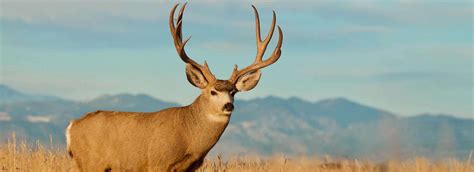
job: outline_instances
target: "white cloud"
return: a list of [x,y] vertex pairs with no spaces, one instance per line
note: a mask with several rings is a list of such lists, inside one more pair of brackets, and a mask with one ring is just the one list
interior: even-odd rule
[[163,2],[135,2],[97,1],[33,1],[16,1],[14,2],[8,1],[6,2],[2,2],[0,17],[5,19],[20,20],[27,22],[40,22],[70,24],[78,23],[79,24],[91,23],[100,24],[94,22],[106,22],[107,19],[112,18],[116,18],[136,20],[143,20],[152,21],[162,18],[160,11],[169,8],[164,8],[164,6],[168,7],[169,5]]
[[[468,1],[455,1],[451,2],[437,1],[415,1],[385,2],[364,0],[362,1],[324,1],[326,0],[312,1],[302,0],[297,2],[293,1],[267,1],[245,2],[225,1],[206,0],[189,2],[193,7],[187,9],[203,9],[212,8],[215,13],[227,16],[234,16],[235,8],[240,8],[249,9],[249,4],[254,4],[260,9],[270,9],[274,8],[278,11],[292,11],[296,10],[295,13],[304,13],[308,12],[315,16],[335,16],[365,19],[375,18],[397,22],[410,23],[414,24],[421,23],[437,24],[459,22],[463,22],[471,19],[472,7],[472,2],[470,6]],[[84,22],[92,24],[100,24],[100,22],[106,22],[110,17],[115,18],[152,21],[167,19],[169,11],[176,2],[143,0],[139,1],[119,1],[97,0],[86,0],[82,1],[74,0],[59,0],[37,1],[26,0],[24,1],[2,1],[0,17],[6,19],[11,19],[20,20],[28,22],[45,22],[64,23],[69,24],[73,23],[84,24]],[[187,16],[199,21],[203,21],[210,20],[208,15],[199,17],[200,13],[196,13],[191,16]]]
[[47,123],[51,122],[51,118],[53,117],[49,116],[38,116],[28,115],[27,117],[27,121],[34,123]]
[[0,121],[10,121],[11,120],[11,116],[6,112],[0,112]]
[[343,27],[340,30],[339,28],[339,32],[344,33],[359,33],[363,32],[372,33],[383,33],[390,32],[391,30],[390,28],[382,26],[370,25],[349,25],[351,26]]
[[[374,1],[376,2],[368,1],[354,1],[346,5],[332,4],[333,7],[348,16],[352,15],[358,17],[364,17],[368,19],[374,19],[378,21],[382,21],[395,24],[428,25],[443,25],[457,23],[463,23],[472,19],[472,2],[468,1],[464,1],[398,1],[386,2]],[[332,11],[337,15],[337,11]]]
[[420,58],[428,58],[432,60],[447,59],[459,61],[460,60],[467,62],[470,60],[474,59],[474,53],[472,48],[472,44],[470,45],[466,43],[464,44],[455,44],[444,42],[440,43],[434,43],[414,46],[406,49],[402,52],[405,54],[411,54],[412,56],[416,56]]

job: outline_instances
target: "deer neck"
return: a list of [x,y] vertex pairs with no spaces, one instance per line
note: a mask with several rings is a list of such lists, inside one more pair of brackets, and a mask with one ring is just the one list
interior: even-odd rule
[[[189,134],[193,135],[192,140],[193,144],[199,145],[203,149],[208,149],[207,151],[215,145],[224,131],[228,124],[230,119],[230,115],[226,116],[219,116],[219,114],[215,114],[209,113],[208,109],[209,105],[203,97],[199,96],[192,104],[188,106],[190,109],[192,117],[188,124]],[[218,117],[214,118],[215,115],[218,115]]]
[[201,122],[205,124],[216,126],[222,125],[226,127],[230,119],[231,114],[220,114],[208,109],[208,108],[212,106],[208,103],[210,102],[206,100],[206,98],[200,95],[190,106],[193,110],[193,113],[198,116]]

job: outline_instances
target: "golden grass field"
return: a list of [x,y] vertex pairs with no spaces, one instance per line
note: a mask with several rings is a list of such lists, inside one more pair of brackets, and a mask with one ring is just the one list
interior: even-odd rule
[[[470,162],[471,156],[465,162],[448,158],[442,161],[431,161],[422,157],[409,160],[399,161],[390,161],[383,163],[376,163],[367,161],[353,160],[330,160],[327,158],[323,159],[316,157],[285,158],[284,156],[275,156],[267,158],[257,157],[248,157],[234,156],[224,160],[219,156],[217,157],[208,157],[203,166],[197,171],[298,171],[296,172],[313,171],[318,172],[322,171],[335,172],[339,171],[346,172],[377,172],[381,171],[394,172],[439,172],[443,171],[456,172],[474,172],[474,165]],[[74,171],[72,160],[67,155],[64,149],[47,149],[38,142],[32,144],[25,141],[18,142],[14,136],[6,143],[0,145],[0,171],[30,171],[39,172]],[[49,145],[45,147],[53,147],[55,146]]]

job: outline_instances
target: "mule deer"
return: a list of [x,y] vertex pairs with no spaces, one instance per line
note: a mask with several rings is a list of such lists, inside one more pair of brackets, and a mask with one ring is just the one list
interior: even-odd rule
[[201,166],[206,155],[217,142],[228,124],[233,108],[234,95],[238,92],[252,90],[257,84],[261,75],[260,69],[275,63],[280,58],[283,35],[280,27],[278,25],[279,38],[275,49],[268,59],[264,60],[262,58],[275,28],[276,16],[274,11],[270,31],[263,41],[261,40],[259,18],[256,8],[252,5],[255,14],[256,24],[257,54],[254,63],[240,70],[235,66],[229,80],[218,80],[211,72],[206,62],[202,66],[186,55],[184,48],[189,39],[182,40],[182,19],[186,3],[180,9],[176,24],[174,20],[175,11],[179,4],[175,4],[170,13],[169,24],[175,47],[182,61],[186,62],[186,73],[188,81],[193,85],[201,90],[201,94],[188,106],[171,108],[155,112],[132,112],[98,111],[89,113],[77,120],[72,120],[66,130],[67,148],[78,169],[85,171],[108,171],[113,170],[126,171],[192,171]]

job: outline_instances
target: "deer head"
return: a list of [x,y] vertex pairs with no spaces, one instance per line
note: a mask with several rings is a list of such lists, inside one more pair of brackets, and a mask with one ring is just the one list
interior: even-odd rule
[[262,41],[260,34],[260,23],[257,9],[252,5],[255,14],[256,26],[256,31],[257,53],[253,64],[239,70],[236,64],[229,79],[225,80],[216,79],[209,68],[207,61],[202,65],[190,58],[185,51],[185,46],[191,37],[190,37],[183,41],[182,36],[182,29],[183,13],[186,6],[186,2],[181,8],[178,15],[177,22],[174,21],[174,14],[179,4],[176,4],[170,13],[169,24],[175,47],[179,56],[186,64],[186,73],[188,81],[194,86],[202,90],[199,97],[207,102],[206,106],[209,113],[223,115],[230,115],[233,110],[233,105],[234,95],[238,92],[251,90],[256,86],[261,76],[261,69],[275,63],[279,58],[281,54],[281,47],[283,39],[283,35],[280,27],[278,25],[279,38],[276,47],[271,55],[265,60],[262,59],[266,49],[272,37],[275,28],[276,16],[275,12],[273,12],[273,18],[270,30],[264,40]]

